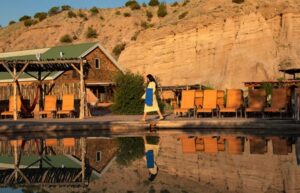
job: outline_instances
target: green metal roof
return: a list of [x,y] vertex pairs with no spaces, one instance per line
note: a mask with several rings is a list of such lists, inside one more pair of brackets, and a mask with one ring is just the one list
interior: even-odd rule
[[[83,44],[71,45],[59,46],[50,48],[50,49],[40,56],[42,60],[61,59],[71,59],[78,58],[83,54],[93,47],[94,46],[98,44],[96,43],[81,43]],[[60,52],[64,53],[63,54],[63,57],[60,57]]]
[[4,58],[2,59],[7,60],[11,60],[9,61],[14,60],[37,60],[35,55],[26,55],[22,56],[15,56]]
[[[12,80],[12,79],[11,75],[7,72],[0,72],[0,82],[4,80]],[[25,73],[22,73],[19,78],[19,80],[32,79],[34,78],[29,75]],[[48,78],[53,79],[56,77],[57,73],[59,73],[59,71],[53,71],[48,77]],[[27,72],[36,77],[38,77],[38,72]],[[42,78],[46,76],[50,72],[42,72],[41,75]]]

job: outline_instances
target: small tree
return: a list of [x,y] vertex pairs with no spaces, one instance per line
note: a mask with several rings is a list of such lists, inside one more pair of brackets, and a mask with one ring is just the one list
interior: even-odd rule
[[161,3],[159,6],[157,13],[157,16],[160,17],[165,17],[167,14],[167,8],[165,3]]
[[88,29],[86,35],[87,38],[97,38],[98,36],[97,31],[91,27],[88,27]]
[[76,13],[70,10],[69,12],[68,10],[68,17],[71,18],[76,18],[77,17]]
[[98,8],[94,6],[95,7],[93,7],[88,11],[90,11],[92,15],[97,15],[99,12]]
[[153,15],[151,11],[147,10],[146,12],[146,16],[147,16],[149,22],[151,19],[152,19]]
[[125,49],[126,43],[120,43],[116,45],[113,49],[113,53],[116,58],[118,58],[123,50]]
[[45,12],[39,12],[35,14],[34,17],[35,18],[39,20],[40,21],[42,21],[47,18],[47,13]]
[[185,17],[187,17],[185,16],[189,13],[188,12],[189,11],[184,12],[178,16],[179,19],[183,19]]
[[24,26],[29,27],[33,25],[37,24],[37,21],[32,19],[28,19],[24,21]]
[[125,16],[123,17],[130,17],[132,15],[130,13],[126,12],[122,14]]
[[19,18],[20,23],[22,21],[24,21],[32,18],[30,17],[32,16],[25,15]]
[[125,74],[121,73],[117,74],[114,79],[114,81],[116,84],[116,90],[114,94],[114,104],[111,109],[113,113],[122,114],[139,114],[143,113],[144,101],[140,99],[143,96],[144,92],[144,81],[143,76],[142,76],[138,74],[134,74],[130,72],[126,72]]
[[186,6],[190,1],[191,0],[185,0],[182,5],[182,6]]
[[60,38],[60,42],[63,43],[71,43],[73,41],[70,35],[68,34],[66,34]]
[[137,1],[135,0],[130,0],[126,2],[125,5],[126,7],[130,7],[132,11],[133,10],[140,9],[141,7]]
[[232,0],[233,3],[241,4],[244,3],[244,0]]
[[54,6],[56,7],[52,7],[48,12],[49,15],[52,16],[57,14],[60,13],[60,7]]
[[121,15],[121,12],[120,11],[116,11],[115,14],[117,15]]
[[148,4],[148,5],[153,6],[158,6],[160,4],[159,0],[150,0]]
[[61,8],[62,11],[66,11],[71,9],[71,6],[67,5],[62,5]]
[[171,6],[173,7],[178,6],[178,2],[176,0]]
[[12,20],[12,21],[9,22],[9,25],[15,24],[16,22]]

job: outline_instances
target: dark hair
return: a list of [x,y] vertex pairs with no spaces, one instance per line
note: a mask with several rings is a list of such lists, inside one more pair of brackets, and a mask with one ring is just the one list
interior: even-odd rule
[[158,87],[157,83],[154,77],[150,74],[148,74],[147,77],[150,82],[154,82],[156,86],[156,89]]

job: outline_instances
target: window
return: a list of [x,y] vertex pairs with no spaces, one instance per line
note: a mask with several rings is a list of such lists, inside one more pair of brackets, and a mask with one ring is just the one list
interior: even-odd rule
[[96,162],[100,162],[101,160],[101,153],[102,155],[101,151],[97,151],[96,154]]
[[95,67],[96,69],[100,69],[100,59],[96,58],[95,61]]

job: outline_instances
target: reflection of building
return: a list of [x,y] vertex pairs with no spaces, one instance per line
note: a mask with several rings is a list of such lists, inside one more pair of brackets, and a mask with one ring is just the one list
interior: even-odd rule
[[[0,178],[0,184],[11,183],[15,179],[7,176],[15,176],[14,171],[18,173],[17,175],[22,176],[21,183],[27,183],[29,180],[31,185],[39,183],[46,185],[53,185],[73,183],[82,183],[84,180],[80,181],[82,174],[84,173],[85,179],[89,181],[95,179],[114,157],[117,151],[117,145],[114,139],[88,139],[82,138],[78,139],[72,138],[65,138],[61,139],[49,139],[43,140],[39,139],[31,140],[23,140],[1,141],[0,144],[0,170],[6,174]],[[11,169],[8,168],[19,168],[21,170]],[[56,177],[56,173],[61,175]]]
[[160,153],[158,157],[157,163],[160,170],[178,176],[201,182],[205,184],[211,184],[221,192],[225,191],[249,193],[256,192],[277,192],[296,193],[300,188],[299,179],[300,181],[300,168],[297,164],[295,143],[294,138],[276,137],[256,137],[214,136],[216,137],[204,135],[195,137],[184,137],[162,136],[162,140]]

